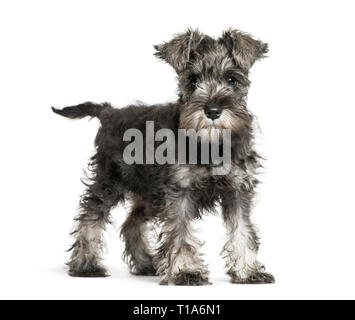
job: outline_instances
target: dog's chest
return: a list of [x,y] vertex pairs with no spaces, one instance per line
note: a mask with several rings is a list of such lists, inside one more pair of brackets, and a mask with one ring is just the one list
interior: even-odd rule
[[221,200],[225,194],[233,192],[233,182],[230,175],[220,176],[213,175],[212,171],[205,167],[193,165],[185,165],[175,167],[174,180],[174,186],[180,190],[179,194],[184,195],[188,195],[188,198],[196,204],[201,209],[213,210],[217,202]]
[[208,170],[204,167],[201,167],[193,165],[181,165],[176,167],[174,171],[174,175],[173,179],[177,186],[184,189],[192,188],[193,187],[197,184],[197,185],[201,184],[205,184],[208,179],[210,175]]
[[202,166],[194,165],[180,165],[175,168],[174,173],[174,182],[177,187],[186,191],[198,193],[202,196],[203,195],[208,197],[221,191],[220,189],[227,184],[230,184],[230,175],[220,176],[214,175],[212,170]]
[[252,190],[257,183],[257,181],[254,176],[254,171],[250,169],[246,168],[233,167],[229,173],[225,175],[213,175],[212,171],[205,167],[193,165],[181,165],[175,167],[173,179],[174,184],[179,188],[188,191],[196,192],[207,195],[219,195],[227,191],[230,193],[231,189]]

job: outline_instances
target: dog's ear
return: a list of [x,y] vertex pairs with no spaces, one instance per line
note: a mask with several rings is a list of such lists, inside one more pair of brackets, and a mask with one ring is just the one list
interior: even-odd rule
[[253,38],[249,35],[238,30],[229,29],[225,31],[219,41],[221,43],[227,48],[229,52],[235,60],[244,70],[248,71],[252,66],[257,59],[263,58],[268,51],[268,44],[262,42]]
[[164,43],[160,45],[155,45],[154,47],[156,51],[154,55],[170,64],[175,70],[178,73],[185,69],[189,62],[196,58],[206,44],[211,38],[202,34],[198,30],[194,30],[188,29],[185,33],[176,35],[173,39],[168,42]]

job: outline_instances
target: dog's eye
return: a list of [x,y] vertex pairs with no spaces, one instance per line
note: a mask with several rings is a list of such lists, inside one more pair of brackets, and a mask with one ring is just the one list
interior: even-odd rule
[[199,82],[199,78],[195,75],[191,75],[189,81],[190,86],[192,89],[196,89],[197,86]]
[[228,84],[233,85],[233,86],[237,83],[237,79],[233,76],[228,76],[227,79]]

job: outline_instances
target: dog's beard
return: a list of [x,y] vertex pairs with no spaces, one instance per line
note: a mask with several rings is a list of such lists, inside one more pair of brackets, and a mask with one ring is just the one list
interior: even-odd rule
[[[190,129],[197,131],[203,130],[210,140],[217,135],[221,138],[223,134],[223,130],[228,129],[235,135],[241,135],[250,130],[252,125],[252,116],[247,110],[244,99],[245,95],[245,91],[241,90],[236,94],[230,87],[221,85],[214,82],[205,82],[198,85],[197,89],[181,107],[180,118],[180,128],[187,130]],[[206,116],[204,110],[206,106],[209,102],[213,102],[221,107],[222,113],[218,119],[212,120]]]
[[250,113],[243,109],[233,108],[223,108],[222,114],[218,119],[212,120],[206,117],[203,106],[197,106],[187,105],[182,109],[180,116],[180,128],[187,130],[192,129],[198,132],[200,132],[210,140],[215,139],[222,139],[224,129],[228,129],[236,135],[241,135],[251,128],[252,117]]

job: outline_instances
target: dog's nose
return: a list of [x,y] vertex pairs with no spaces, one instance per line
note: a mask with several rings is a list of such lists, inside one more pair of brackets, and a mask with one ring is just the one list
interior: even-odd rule
[[221,116],[222,112],[221,108],[218,104],[214,103],[211,103],[206,106],[205,111],[206,116],[212,120],[218,119]]

